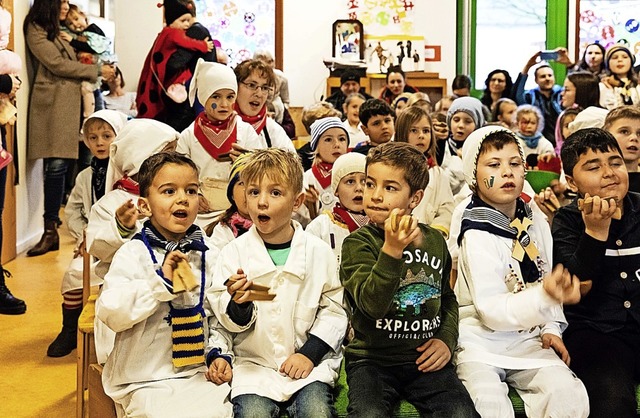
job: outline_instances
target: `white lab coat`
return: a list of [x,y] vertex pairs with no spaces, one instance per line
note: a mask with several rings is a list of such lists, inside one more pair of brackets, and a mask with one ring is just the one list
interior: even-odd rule
[[[92,177],[92,168],[88,167],[77,175],[75,184],[65,206],[65,214],[67,222],[67,226],[70,233],[76,240],[76,246],[80,245],[83,238],[83,234],[88,222],[88,218],[94,198],[91,181]],[[82,289],[83,285],[83,273],[84,265],[82,256],[79,256],[72,259],[64,274],[61,285],[61,294],[74,290]],[[90,264],[90,280],[91,286],[96,286],[101,284],[102,280],[96,275],[95,270],[98,262],[92,260]]]
[[[107,325],[116,335],[114,347],[104,367],[102,380],[105,392],[126,410],[139,410],[142,405],[129,405],[135,398],[134,392],[167,380],[173,380],[172,386],[175,391],[170,402],[164,403],[164,416],[184,416],[186,410],[189,416],[210,416],[222,408],[227,411],[215,416],[230,416],[230,404],[224,402],[230,390],[228,383],[218,386],[198,376],[207,370],[204,360],[198,365],[175,368],[172,362],[172,328],[167,318],[170,312],[169,302],[176,308],[188,308],[198,304],[201,287],[176,295],[169,291],[156,271],[159,266],[153,262],[147,248],[141,240],[130,240],[116,252],[110,269],[105,278],[102,292],[96,303],[96,317]],[[206,253],[205,288],[210,286],[213,269],[219,250],[212,245]],[[196,280],[201,281],[201,252],[190,251],[187,255]],[[190,396],[181,396],[182,390],[187,395],[196,391],[203,395],[203,405],[189,404]],[[161,264],[167,252],[163,249],[153,248],[156,259]],[[205,344],[209,336],[209,326],[204,318]],[[159,392],[157,401],[162,403],[164,394]]]
[[[255,394],[279,401],[285,401],[302,388],[316,380],[333,386],[337,379],[342,358],[342,342],[346,332],[348,319],[343,304],[343,289],[338,278],[334,255],[326,244],[317,238],[306,233],[297,222],[293,221],[295,230],[287,263],[279,268],[274,265],[255,226],[242,236],[232,241],[221,251],[212,286],[206,295],[213,310],[221,325],[233,335],[232,344],[228,349],[233,351],[234,357],[232,388],[231,398],[244,394]],[[240,326],[234,323],[226,313],[230,297],[223,283],[241,267],[249,279],[268,287],[277,295],[274,300],[254,302],[254,316],[247,326]],[[332,348],[306,378],[296,380],[282,375],[279,370],[283,362],[305,343],[310,333],[321,339]]]
[[[541,337],[545,332],[560,336],[567,325],[561,305],[545,292],[541,282],[529,283],[526,289],[517,293],[513,292],[515,282],[508,279],[511,271],[509,264],[518,276],[522,277],[518,262],[511,257],[513,240],[478,230],[468,230],[461,243],[458,261],[458,278],[454,289],[458,299],[460,315],[459,324],[459,343],[455,357],[456,364],[467,362],[478,362],[506,369],[528,369],[549,366],[564,366],[563,362],[552,349],[543,349]],[[533,225],[527,230],[540,253],[545,276],[552,270],[552,239],[549,226],[543,215],[534,210]]]

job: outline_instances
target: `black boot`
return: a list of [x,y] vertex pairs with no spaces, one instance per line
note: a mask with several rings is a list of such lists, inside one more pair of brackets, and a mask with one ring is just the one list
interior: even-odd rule
[[10,272],[4,269],[0,265],[0,314],[15,315],[24,314],[26,311],[26,305],[24,301],[17,298],[13,296],[7,287],[5,281],[5,277],[12,277]]
[[63,304],[62,310],[63,314],[63,327],[61,331],[54,341],[49,345],[47,352],[47,356],[52,357],[62,357],[71,353],[77,347],[77,333],[78,319],[82,310],[82,307],[71,309],[66,309]]
[[59,227],[59,221],[55,220],[45,220],[45,230],[39,242],[32,248],[27,252],[27,256],[36,256],[44,254],[50,251],[59,250],[59,236],[57,230],[58,225]]

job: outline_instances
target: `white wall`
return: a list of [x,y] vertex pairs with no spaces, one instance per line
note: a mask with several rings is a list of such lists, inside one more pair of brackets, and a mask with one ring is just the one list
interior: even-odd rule
[[[283,70],[288,77],[292,106],[304,106],[318,100],[325,92],[326,79],[329,75],[329,71],[322,62],[323,57],[331,57],[331,35],[333,22],[338,19],[346,19],[346,2],[342,0],[324,0],[322,1],[284,1],[283,19],[284,23],[283,41],[284,45],[283,56]],[[427,62],[425,72],[439,72],[441,78],[451,80],[455,77],[456,59],[456,1],[421,0],[414,3],[416,35],[423,35],[427,45],[442,45],[442,62]],[[364,26],[365,34],[368,28]]]
[[[332,24],[336,19],[346,19],[346,3],[342,0],[302,1],[285,0],[283,10],[284,29],[283,34],[283,69],[289,79],[292,106],[303,106],[318,100],[325,93],[325,85],[329,72],[322,62],[323,57],[331,57],[331,38]],[[140,69],[157,33],[162,29],[162,11],[156,7],[156,2],[116,0],[116,32],[115,47],[127,84],[126,90],[135,91]],[[442,45],[442,62],[426,62],[426,72],[439,72],[441,77],[451,80],[455,76],[456,42],[456,1],[423,0],[415,3],[416,35],[423,35],[428,45]]]

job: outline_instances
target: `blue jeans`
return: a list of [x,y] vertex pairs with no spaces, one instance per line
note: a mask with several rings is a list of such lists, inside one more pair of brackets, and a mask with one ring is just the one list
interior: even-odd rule
[[240,395],[232,399],[233,407],[234,417],[245,418],[271,417],[276,418],[279,416],[281,409],[285,409],[290,417],[297,418],[312,418],[335,417],[336,413],[333,404],[332,388],[328,385],[317,381],[306,386],[293,395],[287,402],[277,402],[265,397],[253,394]]
[[449,364],[440,370],[434,372],[424,373],[420,372],[415,364],[383,367],[367,360],[347,360],[346,366],[349,404],[347,411],[349,417],[357,417],[370,418],[376,417],[385,418],[392,416],[393,409],[398,401],[402,398],[409,402],[419,411],[422,416],[460,418],[479,417],[468,393],[458,378],[452,365]]
[[58,214],[60,209],[65,191],[65,181],[67,172],[75,160],[72,159],[52,158],[44,158],[44,217],[45,221],[55,220],[56,222],[60,221]]

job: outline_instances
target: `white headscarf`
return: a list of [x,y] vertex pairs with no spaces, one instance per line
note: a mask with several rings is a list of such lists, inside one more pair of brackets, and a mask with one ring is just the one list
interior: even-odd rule
[[230,89],[237,93],[238,86],[236,76],[233,70],[225,65],[217,63],[206,62],[199,58],[191,82],[189,92],[189,100],[192,106],[194,104],[196,95],[200,103],[204,105],[207,100],[215,91],[223,89]]
[[518,147],[520,155],[524,162],[524,151],[522,148],[521,141],[519,141],[513,132],[503,127],[495,125],[492,125],[483,127],[472,132],[465,141],[462,148],[462,153],[463,171],[465,180],[470,187],[476,186],[476,168],[478,159],[483,141],[490,135],[497,132],[504,132],[514,137],[514,140]]
[[92,119],[100,119],[108,123],[113,129],[115,134],[118,135],[120,131],[125,125],[128,119],[127,115],[119,111],[113,110],[103,109],[95,112],[85,119],[82,126],[82,131],[83,131],[88,121]]
[[138,173],[140,166],[148,157],[161,151],[166,145],[179,138],[179,133],[169,126],[161,122],[151,119],[133,119],[126,124],[110,147],[110,158],[107,170],[105,193],[111,191],[115,182],[123,178],[125,174],[130,177]]

